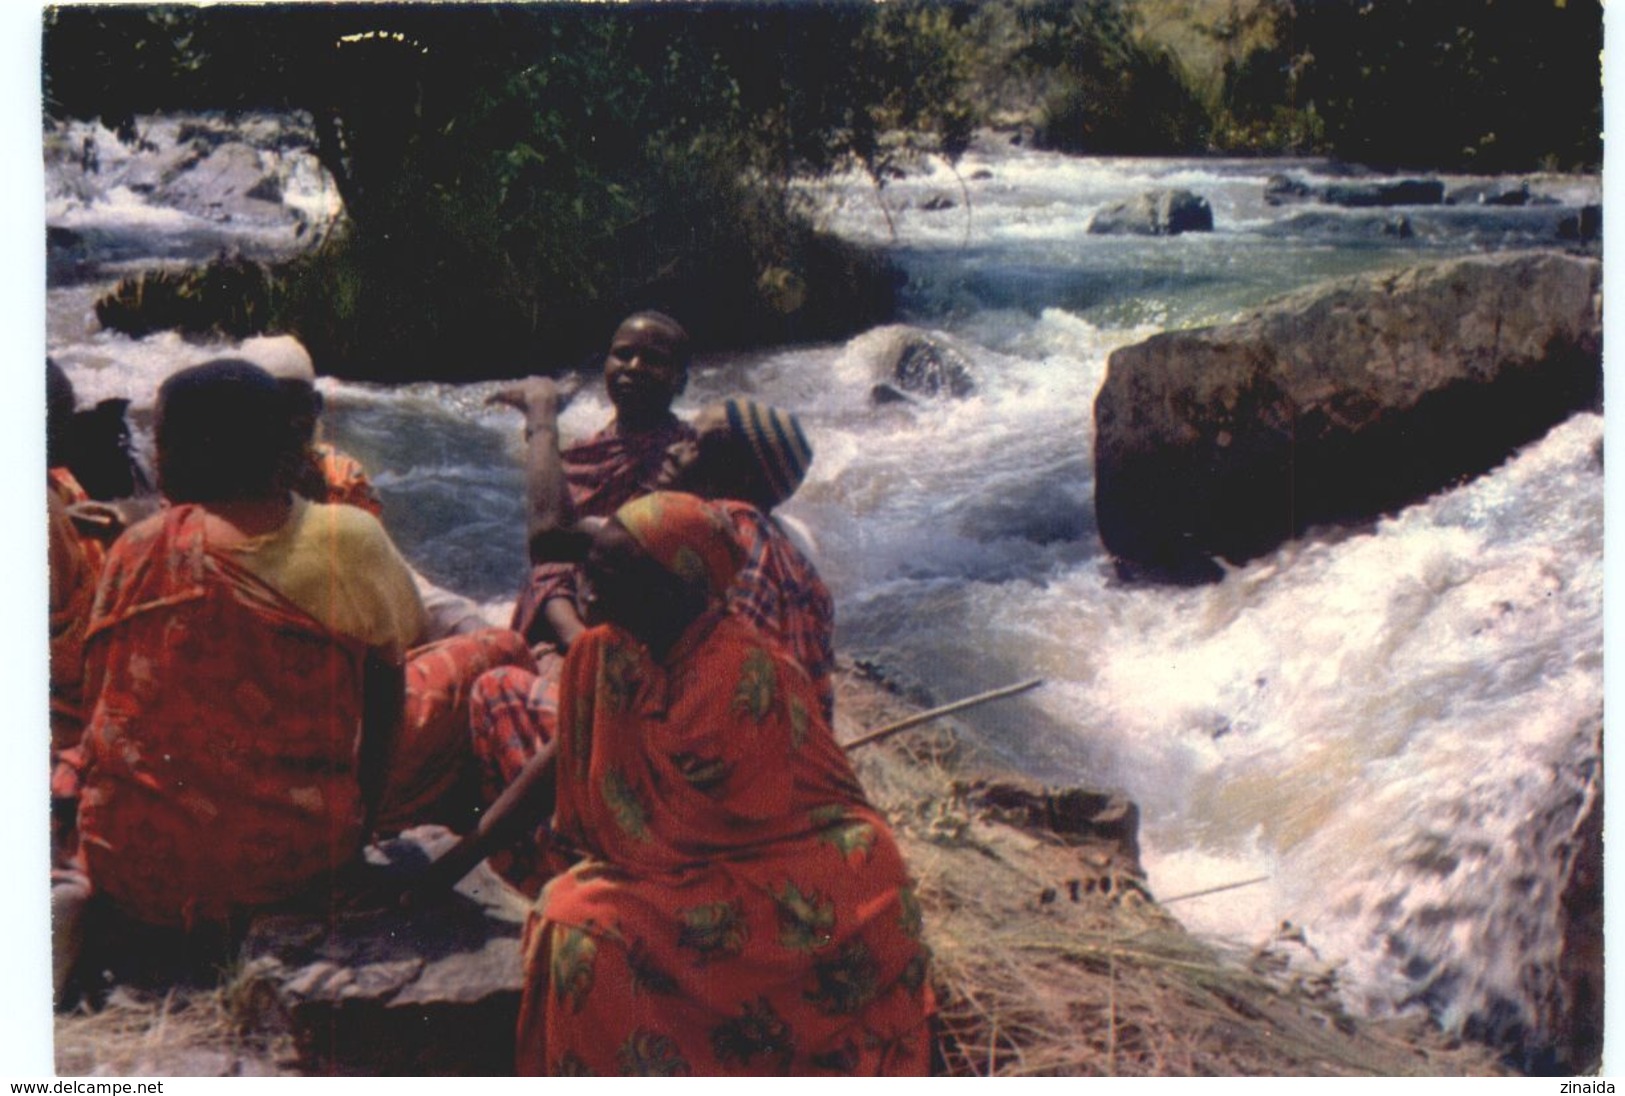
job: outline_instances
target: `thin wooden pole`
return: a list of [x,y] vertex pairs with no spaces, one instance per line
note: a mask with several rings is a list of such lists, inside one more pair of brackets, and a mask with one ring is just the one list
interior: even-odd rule
[[1212,887],[1179,895],[1169,898],[1156,900],[1160,906],[1180,901],[1201,897],[1268,881],[1271,877],[1267,875]]
[[960,710],[1027,691],[1043,684],[1044,679],[1036,678],[1013,685],[985,692],[910,716],[872,731],[845,745],[843,749],[850,751],[883,739],[904,730]]

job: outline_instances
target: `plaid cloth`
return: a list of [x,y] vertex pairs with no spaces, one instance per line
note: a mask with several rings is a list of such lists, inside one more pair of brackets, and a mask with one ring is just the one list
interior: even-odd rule
[[[537,659],[538,672],[508,665],[487,672],[475,681],[470,698],[471,747],[479,771],[481,806],[490,807],[544,744],[556,738],[559,680],[564,659],[549,651]],[[492,853],[488,859],[493,869],[524,893],[536,897],[547,880],[570,865],[551,848],[545,823],[530,836]]]
[[727,595],[729,609],[777,640],[813,681],[824,720],[833,721],[834,696],[832,674],[835,662],[833,643],[834,609],[832,596],[808,559],[770,516],[747,504],[732,500],[721,503],[733,522],[735,534],[746,551],[746,560]]
[[[693,427],[673,416],[655,430],[623,437],[614,422],[587,440],[564,448],[562,456],[573,520],[588,517],[611,517],[623,504],[653,490],[653,483],[663,464],[666,450],[676,442],[694,438]],[[569,563],[545,563],[534,566],[516,604],[511,627],[536,643],[549,637],[531,634],[544,603],[555,598],[576,599],[578,567]]]

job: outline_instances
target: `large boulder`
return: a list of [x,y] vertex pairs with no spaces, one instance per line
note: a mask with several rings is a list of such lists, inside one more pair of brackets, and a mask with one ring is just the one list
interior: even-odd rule
[[1370,519],[1491,467],[1577,410],[1597,407],[1601,397],[1601,265],[1596,260],[1547,251],[1436,264],[1341,281],[1295,295],[1231,324],[1163,334],[1113,353],[1095,407],[1096,515],[1102,541],[1126,572],[1178,582],[1219,578],[1215,557],[1242,563],[1317,525]]
[[1111,204],[1097,211],[1089,223],[1089,234],[1124,235],[1174,235],[1194,231],[1212,231],[1213,215],[1209,203],[1202,197],[1184,189],[1160,189],[1144,193],[1131,200]]

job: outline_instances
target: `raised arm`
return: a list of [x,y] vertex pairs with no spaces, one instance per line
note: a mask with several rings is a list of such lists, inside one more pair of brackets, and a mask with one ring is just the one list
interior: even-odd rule
[[559,412],[570,394],[551,378],[531,377],[494,393],[486,402],[512,407],[524,414],[526,446],[525,466],[528,551],[532,564],[571,561],[580,557],[579,539],[573,532],[574,517],[564,470],[558,423]]

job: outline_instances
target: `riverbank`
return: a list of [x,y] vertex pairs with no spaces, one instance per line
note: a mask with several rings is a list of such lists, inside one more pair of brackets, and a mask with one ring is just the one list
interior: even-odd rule
[[[1376,1022],[1353,1016],[1339,1003],[1337,971],[1320,963],[1311,940],[1289,927],[1256,947],[1214,944],[1187,933],[1177,918],[1178,896],[1154,896],[1148,888],[1137,850],[1137,810],[1120,796],[1079,789],[1048,789],[1003,773],[942,720],[856,750],[853,761],[871,798],[888,813],[918,885],[939,999],[940,1075],[1232,1076],[1505,1075],[1489,1049],[1444,1036],[1422,1019]],[[303,1060],[290,1033],[243,1009],[237,971],[228,969],[217,981],[115,988],[102,1008],[75,1010],[55,1018],[55,1068],[64,1076],[253,1076],[348,1072],[344,1061]],[[843,663],[837,683],[837,734],[844,742],[920,710],[919,699],[899,695],[864,668]],[[505,1073],[508,1063],[492,1061],[488,1072]]]

